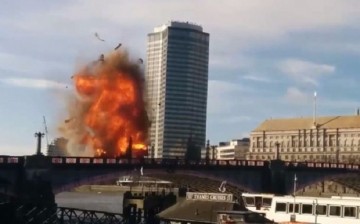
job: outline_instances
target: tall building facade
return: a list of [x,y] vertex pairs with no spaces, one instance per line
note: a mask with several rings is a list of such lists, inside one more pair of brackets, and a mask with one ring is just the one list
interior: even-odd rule
[[56,138],[52,143],[48,145],[48,149],[47,154],[49,156],[67,156],[67,146],[68,140],[64,138]]
[[263,160],[275,159],[278,155],[279,159],[290,161],[312,161],[335,162],[349,162],[356,163],[360,162],[360,115],[353,116],[341,116],[317,117],[315,123],[313,118],[304,118],[274,119],[266,120],[251,132],[251,143],[250,150],[247,156],[248,159]]
[[189,158],[200,158],[200,150],[205,146],[206,128],[206,117],[208,82],[209,40],[209,34],[204,32],[201,26],[188,23],[178,22],[169,22],[168,24],[155,28],[152,33],[148,34],[146,73],[146,91],[148,106],[149,117],[151,121],[150,138],[151,156],[157,158],[182,158],[187,156]]

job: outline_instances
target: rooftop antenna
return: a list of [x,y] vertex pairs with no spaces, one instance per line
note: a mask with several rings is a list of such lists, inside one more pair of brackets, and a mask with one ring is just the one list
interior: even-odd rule
[[314,127],[318,126],[316,124],[316,109],[317,111],[316,104],[317,93],[315,90],[314,94],[314,98],[313,113],[313,123]]
[[48,132],[46,121],[46,119],[44,115],[43,118],[43,122],[44,126],[45,136],[47,145],[47,149],[49,147]]

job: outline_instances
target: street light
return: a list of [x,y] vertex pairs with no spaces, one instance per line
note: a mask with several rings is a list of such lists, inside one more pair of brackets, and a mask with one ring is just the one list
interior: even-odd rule
[[292,211],[293,213],[291,219],[292,222],[295,222],[296,220],[295,212],[296,200],[296,189],[297,177],[295,172],[294,177],[294,181],[293,186],[294,184],[293,188],[294,186],[293,193],[294,200],[293,203],[293,211]]
[[44,138],[44,133],[38,132],[37,131],[34,135],[37,139],[37,148],[36,155],[41,155],[41,140],[43,136]]

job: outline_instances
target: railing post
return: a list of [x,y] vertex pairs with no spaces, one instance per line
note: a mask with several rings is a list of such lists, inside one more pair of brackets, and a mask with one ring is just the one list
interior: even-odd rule
[[60,214],[61,214],[60,220],[60,224],[64,224],[64,209],[62,208],[60,208],[60,212],[61,210]]

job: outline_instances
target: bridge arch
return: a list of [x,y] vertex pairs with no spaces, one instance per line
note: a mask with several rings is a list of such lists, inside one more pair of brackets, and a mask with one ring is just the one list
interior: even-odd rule
[[[360,194],[360,175],[357,173],[353,173],[343,174],[340,173],[336,174],[328,175],[321,177],[319,177],[303,183],[298,187],[296,192],[299,194],[308,194],[316,192],[320,194],[332,193],[333,194],[339,193],[339,194],[343,193],[345,194],[351,192],[354,194]],[[335,189],[329,189],[335,185],[343,186],[341,187],[344,189],[340,189],[341,192],[331,191]]]
[[[212,187],[217,189],[220,185],[222,181],[226,180],[228,188],[236,189],[240,192],[241,191],[250,192],[254,192],[251,188],[237,181],[234,181],[218,175],[214,175],[197,171],[187,170],[177,170],[174,172],[170,172],[170,173],[165,170],[151,169],[145,169],[144,172],[144,176],[153,177],[160,179],[174,182],[174,179],[181,177],[186,177],[190,180],[194,180],[195,177],[198,180],[212,182],[212,184],[217,183]],[[135,172],[127,170],[122,171],[112,172],[96,175],[89,177],[84,177],[77,180],[59,184],[53,185],[53,192],[56,194],[61,192],[68,191],[80,186],[85,185],[95,184],[107,182],[108,183],[117,179],[121,176],[132,175],[139,175],[139,172]],[[192,182],[190,181],[190,186]]]

